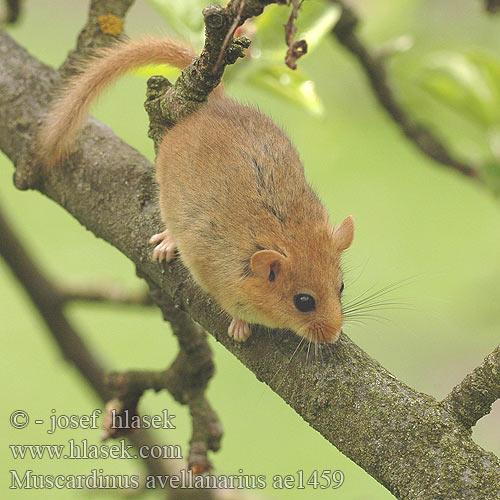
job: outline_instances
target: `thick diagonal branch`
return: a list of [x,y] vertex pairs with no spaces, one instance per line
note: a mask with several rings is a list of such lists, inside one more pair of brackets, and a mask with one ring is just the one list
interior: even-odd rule
[[[398,497],[408,500],[426,500],[438,498],[497,500],[500,496],[500,460],[474,443],[469,432],[452,417],[446,407],[429,396],[415,391],[389,373],[344,335],[314,363],[307,363],[299,351],[289,363],[299,340],[289,332],[256,330],[244,345],[233,342],[227,335],[227,320],[210,297],[197,288],[179,261],[174,261],[162,270],[150,258],[149,237],[161,228],[151,164],[132,148],[116,137],[108,128],[93,119],[82,134],[82,152],[78,166],[68,164],[48,174],[37,189],[61,205],[87,228],[117,248],[136,264],[139,273],[172,298],[175,304],[215,337],[262,381],[266,383],[325,438]],[[37,123],[47,107],[54,71],[32,57],[6,34],[0,31],[0,147],[16,166],[28,162]],[[282,367],[283,375],[276,377],[277,367]]]
[[361,40],[355,31],[359,20],[353,10],[346,6],[343,0],[331,0],[335,3],[339,4],[341,8],[341,16],[333,30],[333,34],[341,44],[349,50],[358,61],[366,76],[379,103],[387,112],[392,119],[410,141],[423,153],[437,162],[453,169],[469,177],[478,178],[478,168],[454,157],[444,144],[425,127],[421,124],[414,121],[398,100],[389,84],[387,72],[382,58],[377,58]]
[[468,428],[470,428],[476,424],[479,419],[488,414],[491,410],[491,406],[496,400],[500,398],[500,345],[490,355],[486,357],[483,363],[475,369],[460,382],[443,401],[456,418]]

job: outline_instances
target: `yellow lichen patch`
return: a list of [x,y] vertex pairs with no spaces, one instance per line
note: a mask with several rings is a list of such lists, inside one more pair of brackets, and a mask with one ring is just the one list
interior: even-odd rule
[[98,17],[98,22],[101,30],[104,34],[113,35],[115,36],[120,34],[123,29],[123,20],[119,17],[115,15],[110,13],[110,14],[103,15]]

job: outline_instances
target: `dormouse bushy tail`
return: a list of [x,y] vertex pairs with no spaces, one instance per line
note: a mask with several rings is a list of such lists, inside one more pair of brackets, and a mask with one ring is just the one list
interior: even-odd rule
[[191,63],[195,56],[191,50],[179,43],[163,38],[150,38],[115,43],[112,47],[99,50],[83,68],[81,72],[70,79],[67,85],[53,103],[43,123],[38,135],[39,147],[38,151],[41,161],[47,166],[52,166],[62,159],[68,154],[71,144],[80,130],[92,104],[103,91],[125,73],[144,65],[166,63],[178,68],[182,69]]

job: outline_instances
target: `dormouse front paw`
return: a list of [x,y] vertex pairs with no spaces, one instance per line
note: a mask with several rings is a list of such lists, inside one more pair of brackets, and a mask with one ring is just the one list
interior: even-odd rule
[[157,244],[153,252],[153,259],[160,262],[164,260],[167,262],[169,262],[175,258],[175,254],[177,249],[177,245],[168,230],[166,230],[161,233],[153,235],[150,239],[150,243],[157,243]]
[[237,318],[233,318],[228,328],[228,335],[236,341],[240,342],[244,342],[247,340],[251,333],[249,324],[245,321]]

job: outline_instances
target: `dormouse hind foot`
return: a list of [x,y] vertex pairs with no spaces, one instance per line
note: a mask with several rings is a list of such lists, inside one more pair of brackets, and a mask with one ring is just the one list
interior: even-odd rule
[[244,342],[247,340],[251,333],[249,324],[245,321],[237,318],[233,318],[228,328],[228,335],[236,341],[240,342]]
[[177,249],[177,245],[168,230],[166,230],[161,233],[153,235],[150,239],[150,243],[157,243],[157,244],[153,252],[153,259],[160,262],[164,260],[169,262],[175,258],[175,254]]

